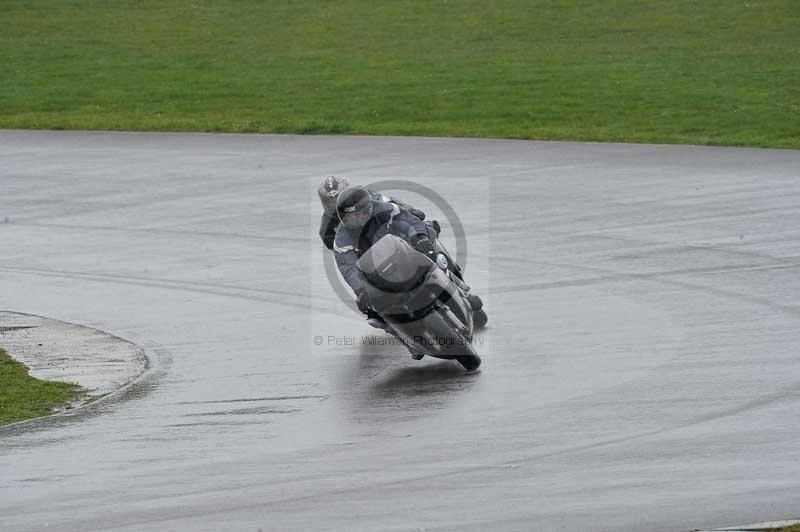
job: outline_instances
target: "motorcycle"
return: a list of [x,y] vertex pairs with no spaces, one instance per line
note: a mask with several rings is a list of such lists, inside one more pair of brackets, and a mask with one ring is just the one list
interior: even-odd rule
[[416,250],[403,239],[388,233],[368,249],[356,264],[362,283],[369,297],[371,306],[387,323],[387,331],[402,342],[417,360],[425,355],[443,359],[455,359],[468,371],[478,370],[482,360],[472,345],[474,327],[486,325],[487,317],[479,297],[469,293],[469,288],[462,279],[460,271],[442,245],[436,239],[433,260]]

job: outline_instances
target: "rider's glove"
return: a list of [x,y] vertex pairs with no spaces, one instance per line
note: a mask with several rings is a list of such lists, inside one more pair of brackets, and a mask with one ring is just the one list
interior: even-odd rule
[[429,255],[433,255],[434,251],[433,244],[427,236],[422,236],[416,240],[415,246],[416,250],[424,254]]
[[365,290],[362,288],[356,292],[357,300],[357,306],[360,311],[365,314],[371,309],[369,298]]

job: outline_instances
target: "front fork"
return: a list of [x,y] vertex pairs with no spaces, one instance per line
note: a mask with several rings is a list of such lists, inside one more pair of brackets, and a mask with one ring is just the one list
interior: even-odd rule
[[[463,323],[453,312],[449,307],[441,303],[437,303],[438,310],[440,311],[445,319],[454,329],[459,334],[464,337],[470,342],[472,341],[472,337],[469,333],[469,328],[470,324]],[[469,321],[469,316],[467,318]]]

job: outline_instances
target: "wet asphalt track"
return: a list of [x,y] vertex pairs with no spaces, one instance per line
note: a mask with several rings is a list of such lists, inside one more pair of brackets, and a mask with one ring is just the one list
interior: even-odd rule
[[[125,393],[72,416],[0,430],[0,530],[78,530],[150,531],[155,530],[453,530],[676,531],[798,516],[800,498],[800,151],[464,140],[166,134],[0,132],[0,309],[34,313],[102,329],[146,346],[152,364],[145,377]],[[490,327],[482,334],[483,372],[467,376],[453,363],[434,360],[415,362],[397,346],[364,347],[373,331],[341,305],[320,275],[313,182],[328,174],[350,175],[354,181],[412,177],[444,194],[463,218],[470,245],[468,280],[489,299]],[[314,346],[316,335],[354,338],[355,346]]]

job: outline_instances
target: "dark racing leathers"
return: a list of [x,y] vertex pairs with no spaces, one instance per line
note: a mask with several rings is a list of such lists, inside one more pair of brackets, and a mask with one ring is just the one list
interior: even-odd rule
[[385,235],[390,233],[400,237],[415,246],[420,239],[429,237],[428,228],[419,218],[406,209],[390,202],[373,201],[373,213],[372,217],[363,228],[356,230],[349,229],[343,225],[339,225],[336,230],[333,251],[338,268],[345,280],[358,296],[363,291],[355,262],[376,242]]
[[[319,235],[322,240],[325,247],[332,250],[334,245],[336,230],[341,222],[335,212],[332,216],[323,211],[319,231]],[[410,206],[400,201],[395,198],[383,196],[378,193],[370,191],[373,201],[386,202],[390,202],[400,207],[405,209],[421,220],[425,220],[425,213]]]

